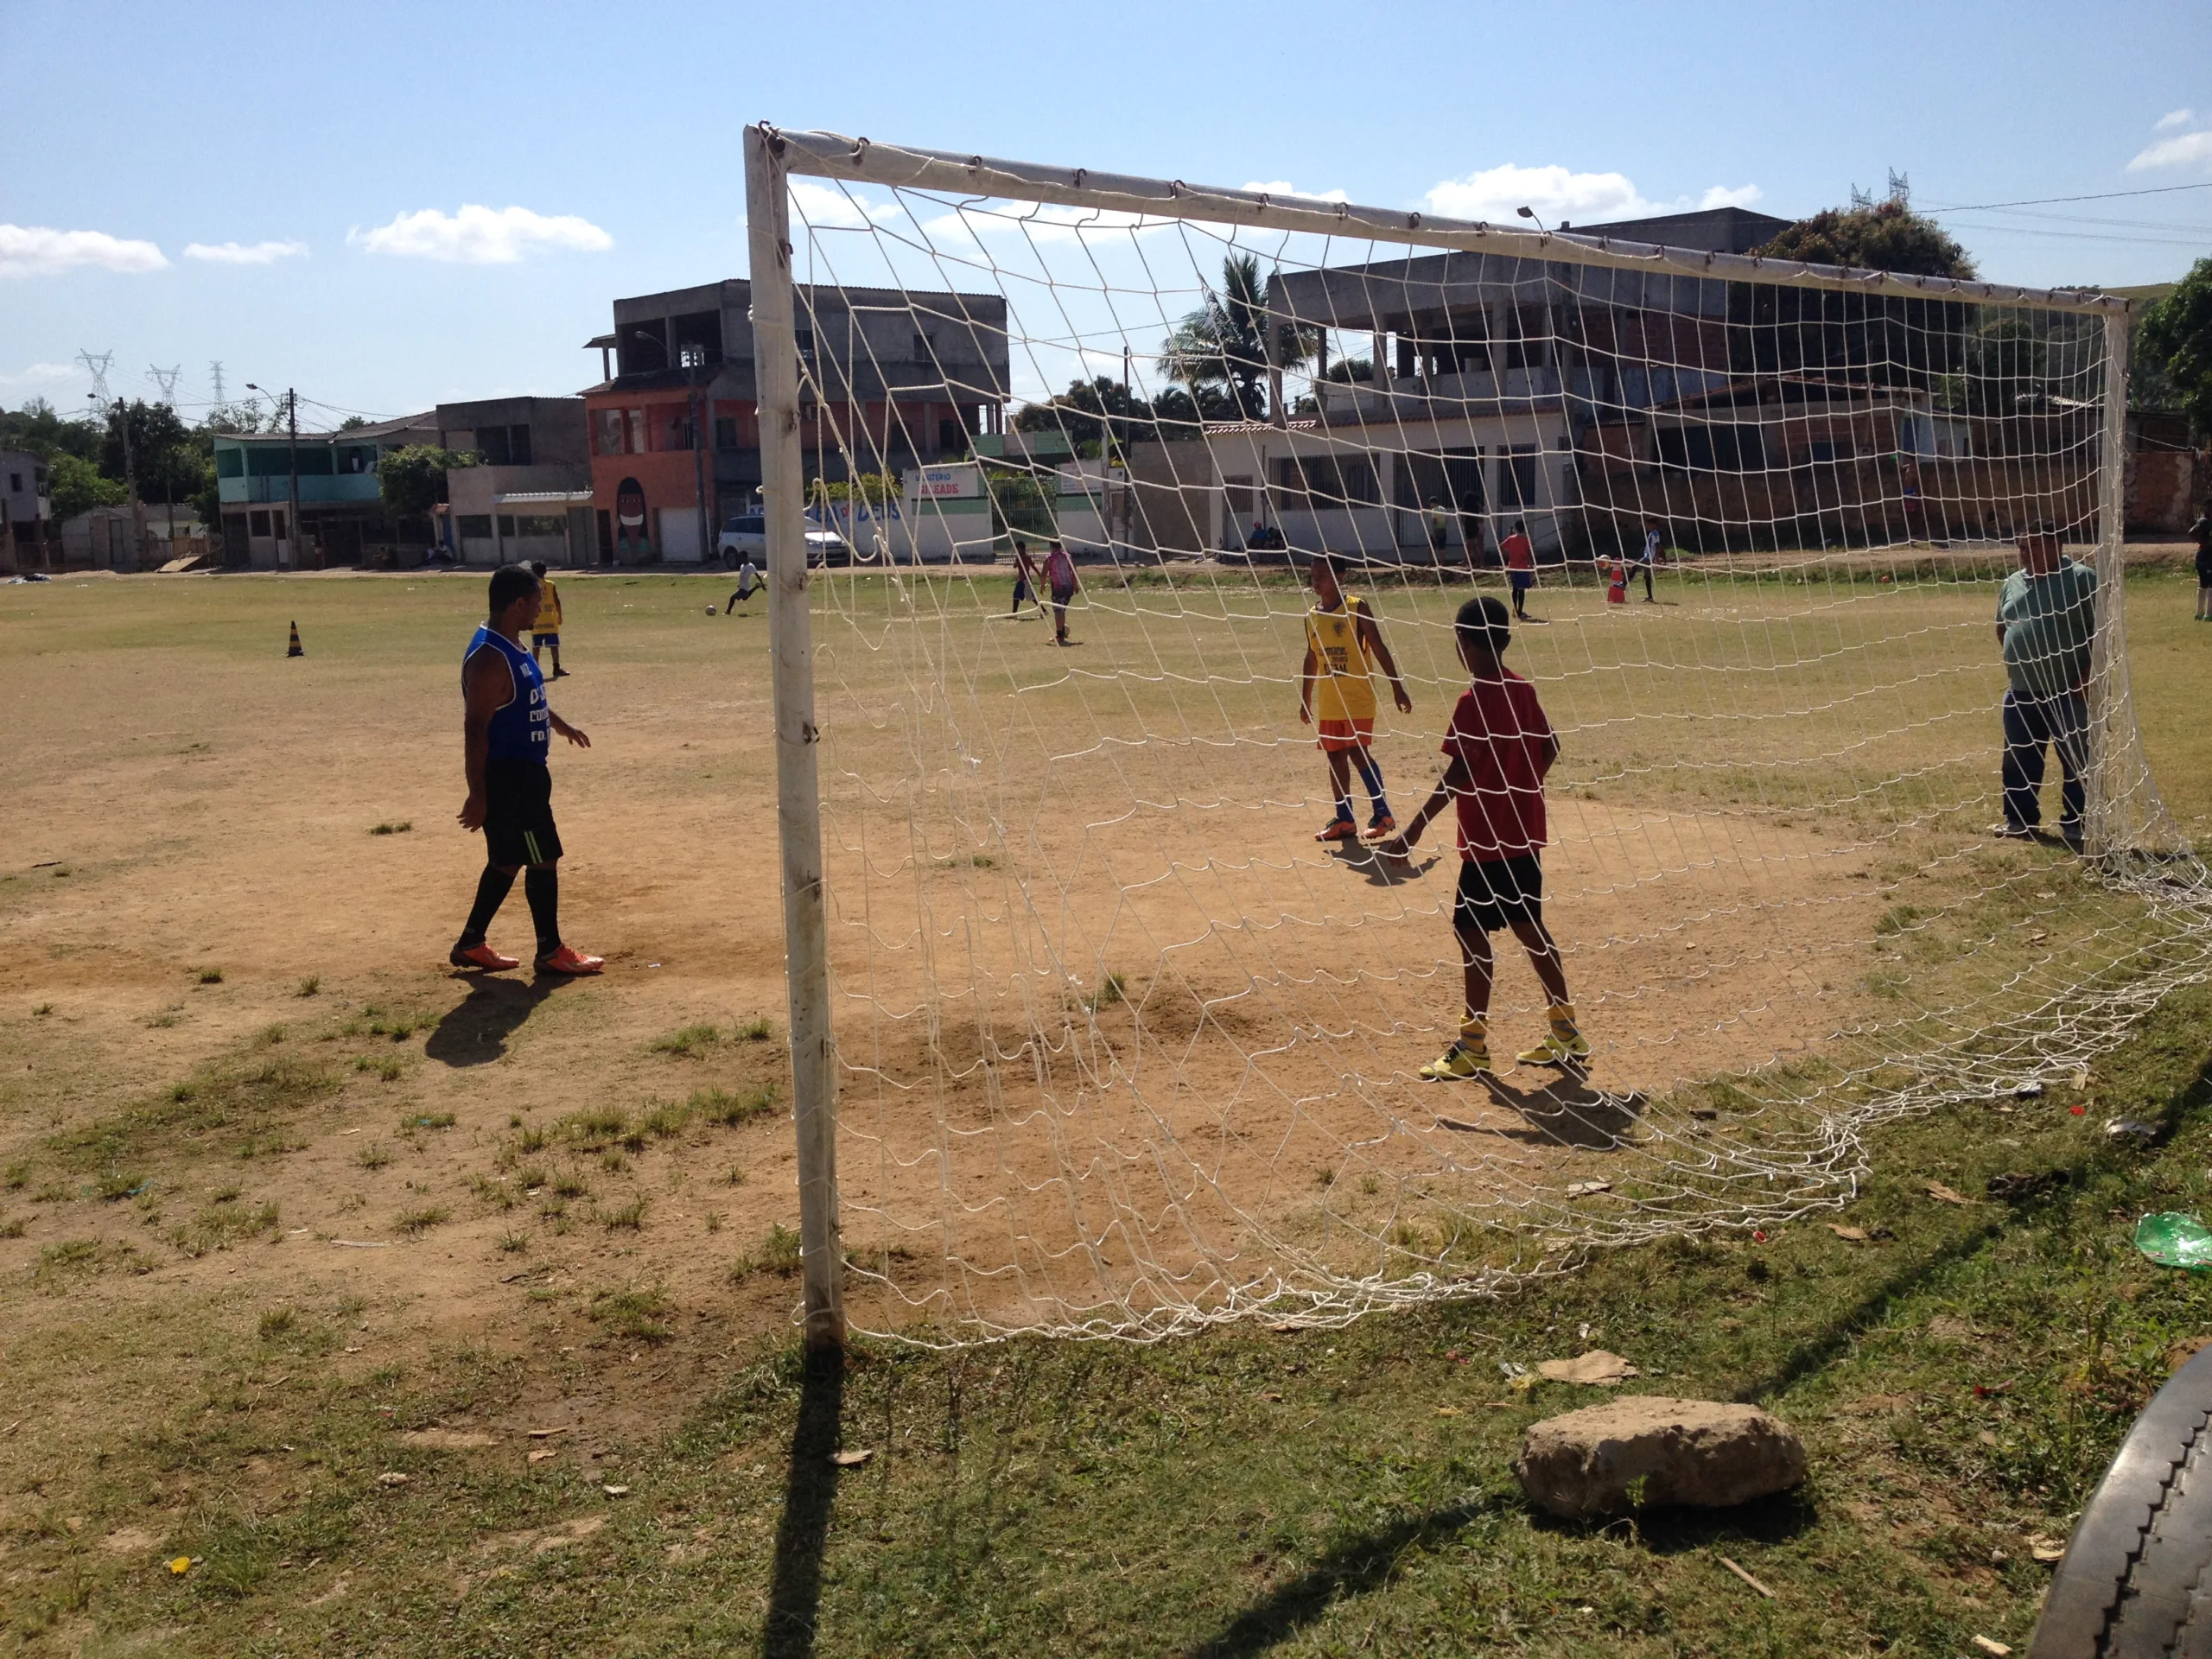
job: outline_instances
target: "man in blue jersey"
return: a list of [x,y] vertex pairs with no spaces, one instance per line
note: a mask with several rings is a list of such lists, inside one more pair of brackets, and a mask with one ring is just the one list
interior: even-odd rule
[[1995,626],[2008,679],[2001,706],[2003,817],[1992,832],[2005,839],[2033,839],[2041,817],[2039,791],[2045,775],[2045,747],[2056,751],[2062,772],[2060,833],[2067,846],[2076,853],[2082,851],[2088,761],[2086,688],[2093,668],[2096,571],[2065,555],[2057,525],[2041,522],[2019,538],[2020,567],[2001,586]]
[[463,657],[464,753],[468,794],[457,818],[465,830],[484,831],[487,858],[473,910],[448,958],[455,967],[500,970],[520,965],[487,945],[487,930],[520,871],[525,870],[524,892],[537,931],[536,966],[541,973],[577,976],[600,973],[604,959],[583,955],[562,942],[557,924],[557,862],[563,852],[550,808],[550,736],[556,732],[579,747],[589,747],[588,736],[550,709],[540,671],[520,638],[537,619],[542,598],[539,580],[528,568],[511,564],[495,571],[489,581],[489,620],[477,630]]

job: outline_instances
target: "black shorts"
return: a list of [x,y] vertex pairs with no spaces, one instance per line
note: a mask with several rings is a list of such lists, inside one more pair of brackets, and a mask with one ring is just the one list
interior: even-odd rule
[[1516,592],[1528,591],[1533,585],[1535,575],[1531,570],[1516,569],[1508,570],[1510,588]]
[[1540,855],[1533,853],[1491,861],[1462,861],[1453,912],[1454,929],[1471,929],[1487,934],[1509,929],[1520,918],[1541,923],[1542,875]]
[[498,867],[542,864],[558,861],[563,853],[550,807],[550,767],[538,761],[488,759],[486,765],[486,815],[484,828],[487,862]]

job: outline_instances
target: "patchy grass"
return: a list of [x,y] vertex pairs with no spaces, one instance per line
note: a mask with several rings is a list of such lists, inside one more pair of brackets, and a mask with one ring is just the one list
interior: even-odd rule
[[609,1230],[639,1230],[642,1229],[648,1200],[641,1195],[624,1205],[599,1211],[599,1218],[602,1226]]
[[48,1146],[71,1167],[91,1170],[111,1168],[195,1149],[235,1153],[242,1141],[269,1135],[285,1121],[338,1090],[339,1078],[321,1066],[293,1054],[268,1054],[219,1061],[132,1105],[48,1139]]
[[251,1206],[245,1204],[236,1188],[219,1192],[210,1204],[200,1209],[190,1221],[170,1230],[166,1237],[182,1254],[195,1258],[276,1232],[279,1221],[278,1205],[270,1202]]
[[674,1334],[669,1320],[671,1310],[665,1294],[658,1288],[621,1287],[600,1290],[593,1294],[587,1310],[589,1319],[610,1338],[654,1344],[667,1341]]
[[381,822],[373,826],[368,832],[372,836],[388,836],[410,833],[412,829],[411,821],[402,820],[394,822]]
[[803,1261],[800,1233],[779,1223],[772,1224],[755,1252],[740,1259],[734,1270],[734,1276],[741,1279],[760,1272],[787,1276],[798,1271]]
[[716,1087],[696,1090],[687,1104],[690,1113],[706,1122],[732,1128],[770,1114],[776,1110],[776,1093],[772,1087],[765,1085],[733,1092]]
[[321,982],[319,976],[311,976],[302,979],[296,986],[294,995],[301,999],[312,998],[319,995],[321,990]]
[[392,1162],[392,1154],[382,1142],[372,1141],[362,1146],[355,1154],[357,1163],[365,1169],[374,1172],[387,1166]]
[[[632,1144],[642,1148],[644,1137],[632,1127],[627,1114],[617,1107],[598,1107],[575,1111],[556,1119],[550,1127],[551,1139],[576,1152],[596,1152],[612,1145]],[[520,1144],[524,1151],[536,1150],[526,1131]]]
[[404,1114],[400,1120],[400,1129],[403,1134],[411,1134],[423,1130],[442,1130],[453,1128],[457,1122],[455,1115],[449,1111]]
[[772,1038],[774,1032],[772,1022],[765,1016],[756,1015],[735,1027],[734,1036],[736,1040],[750,1043],[763,1042]]
[[651,1052],[678,1058],[700,1058],[723,1041],[722,1033],[717,1026],[709,1023],[697,1023],[655,1039],[648,1046]]
[[450,1220],[450,1209],[442,1205],[425,1205],[403,1210],[394,1217],[394,1226],[410,1237],[418,1237],[429,1230]]
[[[2023,1649],[2050,1570],[2031,1559],[2029,1536],[2061,1537],[2180,1343],[2212,1328],[2212,1285],[2146,1264],[2129,1243],[2137,1214],[2212,1205],[2212,990],[2179,995],[2082,1090],[1884,1129],[1864,1194],[1841,1215],[1619,1254],[1510,1298],[1372,1317],[1345,1329],[1276,1332],[1249,1325],[1149,1346],[1023,1340],[950,1353],[859,1344],[834,1385],[783,1338],[733,1357],[724,1386],[630,1439],[610,1429],[582,1493],[561,1459],[532,1466],[410,1452],[393,1435],[454,1414],[519,1412],[563,1383],[570,1357],[446,1351],[421,1362],[276,1384],[251,1314],[226,1349],[221,1319],[157,1328],[195,1350],[200,1378],[90,1465],[60,1464],[28,1516],[85,1514],[87,1531],[138,1525],[204,1565],[175,1586],[35,1522],[13,1533],[10,1635],[33,1637],[76,1571],[99,1630],[168,1630],[167,1651],[247,1651],[276,1620],[287,1651],[342,1646],[378,1626],[393,1653],[619,1650],[640,1630],[680,1627],[689,1649],[761,1651],[769,1615],[811,1627],[819,1659],[898,1651],[1160,1656],[1503,1653],[1751,1659],[1798,1653],[1959,1655],[1977,1633]],[[1609,1527],[1567,1527],[1532,1516],[1509,1469],[1526,1424],[1609,1395],[1549,1381],[1516,1388],[1501,1370],[1602,1345],[1643,1368],[1630,1390],[1759,1402],[1801,1428],[1813,1463],[1801,1493],[1723,1514],[1644,1513]],[[651,1345],[687,1352],[670,1294],[637,1286],[602,1288],[579,1309],[618,1362]],[[516,1546],[467,1596],[453,1599],[450,1565],[508,1537],[556,1536],[606,1483],[644,1497],[575,1546]],[[276,1502],[206,1477],[257,1457],[281,1470],[296,1496]],[[2015,1204],[1982,1201],[1991,1176],[2058,1169],[2069,1180]],[[76,1239],[42,1268],[57,1288],[119,1262]],[[2148,1117],[2169,1133],[2153,1149],[2106,1145],[2107,1115]],[[568,1299],[533,1284],[517,1299],[558,1321]],[[874,1449],[864,1468],[825,1473],[827,1449]],[[1719,1565],[1725,1554],[1777,1592],[1761,1599]],[[797,1240],[783,1229],[754,1257],[793,1264]],[[409,1635],[410,1611],[435,1603],[437,1627]],[[1935,1202],[1932,1180],[1975,1201]],[[0,1364],[53,1363],[49,1347]]]

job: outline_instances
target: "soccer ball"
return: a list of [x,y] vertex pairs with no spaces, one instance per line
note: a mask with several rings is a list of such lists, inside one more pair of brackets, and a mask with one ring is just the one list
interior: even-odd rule
[[714,605],[710,604],[705,607],[705,613],[709,616],[716,615],[716,608]]

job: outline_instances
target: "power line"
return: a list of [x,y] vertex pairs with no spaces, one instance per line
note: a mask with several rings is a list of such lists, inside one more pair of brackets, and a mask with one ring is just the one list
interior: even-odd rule
[[2001,208],[2033,207],[2072,202],[2107,200],[2196,190],[2212,189],[2212,180],[2202,182],[2171,187],[2159,187],[2136,190],[2101,193],[2053,198],[2034,199],[1991,204],[1974,204],[1947,207],[1930,207],[1919,210],[1926,213],[1936,213],[1987,211]]

